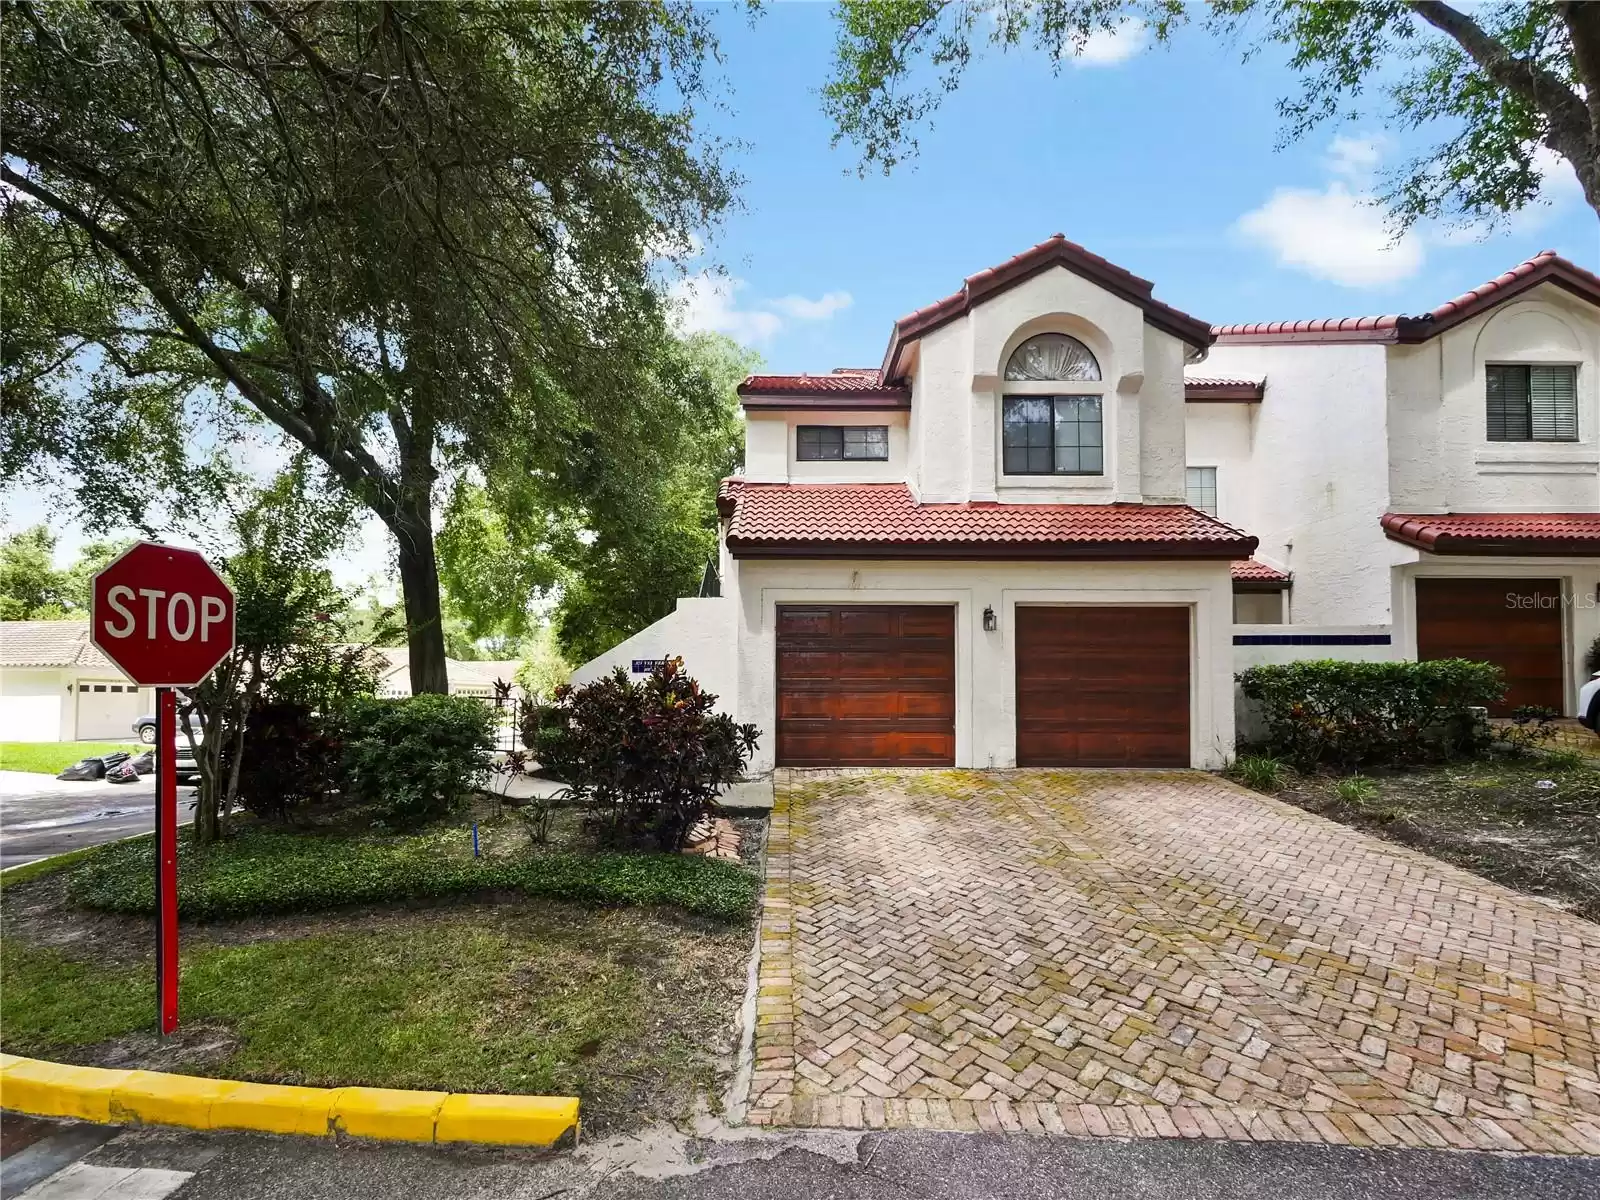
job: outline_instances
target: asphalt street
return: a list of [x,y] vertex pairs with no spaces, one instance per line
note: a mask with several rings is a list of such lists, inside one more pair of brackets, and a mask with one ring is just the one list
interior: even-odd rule
[[75,1126],[11,1157],[0,1195],[70,1162],[139,1169],[172,1182],[174,1200],[664,1200],[1090,1200],[1491,1200],[1586,1200],[1600,1193],[1600,1159],[1157,1140],[1124,1141],[906,1132],[871,1134],[836,1132],[769,1134],[725,1131],[712,1141],[666,1133],[584,1145],[576,1154],[450,1150],[317,1139],[110,1129]]
[[[111,841],[153,829],[154,814],[154,775],[146,776],[134,783],[121,785],[101,782],[64,782],[47,775],[0,770],[0,867],[9,867],[53,855]],[[188,820],[193,789],[179,788],[179,820]]]

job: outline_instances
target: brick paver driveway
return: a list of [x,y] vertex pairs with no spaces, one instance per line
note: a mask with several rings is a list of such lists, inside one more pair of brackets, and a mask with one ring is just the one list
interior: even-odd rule
[[1195,772],[985,772],[780,773],[771,835],[750,1121],[773,1124],[1028,1129],[1040,1132],[1242,1138],[1600,1153],[1600,928],[1426,857]]

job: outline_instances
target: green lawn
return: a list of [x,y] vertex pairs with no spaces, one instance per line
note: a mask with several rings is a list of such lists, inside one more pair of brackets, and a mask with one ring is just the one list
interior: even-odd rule
[[[638,911],[588,912],[547,905],[535,910],[440,910],[343,921],[304,933],[236,944],[207,944],[204,933],[189,933],[181,964],[180,1027],[216,1048],[184,1066],[186,1073],[317,1086],[361,1085],[582,1096],[586,1122],[612,1127],[687,1115],[697,1092],[713,1088],[716,1068],[706,1046],[721,1036],[738,1003],[750,935],[747,929],[689,927]],[[5,992],[4,1051],[77,1062],[124,1061],[145,1047],[154,1011],[152,960],[115,962],[28,943],[13,932],[0,943]]]
[[54,775],[85,757],[95,757],[119,751],[135,751],[143,748],[131,739],[125,742],[0,743],[0,770],[18,771]]

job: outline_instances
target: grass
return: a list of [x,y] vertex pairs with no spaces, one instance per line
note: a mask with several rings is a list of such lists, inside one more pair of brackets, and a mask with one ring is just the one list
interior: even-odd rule
[[[686,1114],[696,1093],[715,1084],[716,1067],[704,1048],[724,1034],[741,988],[748,930],[690,928],[637,912],[589,913],[546,904],[535,911],[497,908],[384,915],[302,929],[254,930],[245,944],[211,943],[204,934],[187,934],[181,968],[180,1031],[207,1047],[200,1059],[180,1065],[187,1073],[318,1086],[354,1084],[447,1090],[580,1095],[588,1122],[614,1126]],[[9,1052],[110,1065],[149,1061],[157,1052],[150,1027],[153,1009],[152,960],[117,961],[30,943],[13,928],[0,946],[6,989],[3,1046]]]
[[[355,904],[402,903],[499,891],[597,906],[668,906],[719,920],[745,920],[753,910],[758,889],[756,876],[739,865],[688,855],[548,852],[470,857],[468,834],[449,828],[403,837],[352,837],[329,834],[251,831],[209,848],[195,845],[185,831],[179,841],[179,912],[182,917],[205,920],[297,912],[315,912]],[[146,914],[154,911],[154,845],[147,840],[104,846],[69,875],[70,896],[78,903],[107,912]]]
[[1600,920],[1600,772],[1591,760],[1574,762],[1560,751],[1346,777],[1299,776],[1278,797],[1312,811],[1422,850],[1512,888],[1548,898],[1589,919]]
[[120,751],[134,752],[142,749],[135,740],[130,739],[124,742],[0,743],[0,769],[52,775],[57,774],[85,757],[97,757]]
[[1236,757],[1223,772],[1229,778],[1251,789],[1264,792],[1275,792],[1284,787],[1288,771],[1285,763],[1271,756],[1246,754]]

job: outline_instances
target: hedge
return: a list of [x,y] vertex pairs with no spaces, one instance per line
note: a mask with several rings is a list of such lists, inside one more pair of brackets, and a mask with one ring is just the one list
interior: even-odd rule
[[[496,890],[598,906],[670,906],[721,920],[743,920],[753,910],[758,884],[753,874],[735,864],[679,854],[532,854],[508,859],[468,859],[441,855],[423,839],[360,841],[334,836],[254,832],[211,847],[197,847],[185,834],[179,841],[178,900],[180,917],[200,920],[327,910],[343,906],[426,900]],[[155,907],[153,841],[113,845],[92,856],[69,877],[69,894],[74,902],[105,911],[148,915]]]
[[1392,765],[1453,758],[1479,750],[1486,742],[1486,730],[1476,711],[1498,701],[1505,692],[1502,671],[1492,664],[1455,659],[1416,662],[1353,662],[1325,660],[1252,667],[1236,676],[1245,697],[1257,704],[1268,733],[1261,749],[1306,771],[1328,766],[1347,770],[1366,765]]

